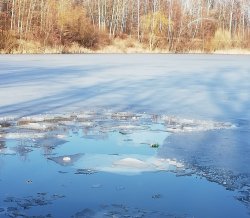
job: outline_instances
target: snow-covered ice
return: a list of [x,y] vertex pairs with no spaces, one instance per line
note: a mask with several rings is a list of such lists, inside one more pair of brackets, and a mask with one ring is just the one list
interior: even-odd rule
[[48,112],[55,112],[76,111],[84,109],[103,108],[111,109],[115,111],[128,111],[175,115],[193,119],[207,119],[229,121],[236,117],[250,117],[249,106],[250,75],[249,56],[234,55],[230,56],[224,55],[108,55],[67,55],[63,56],[57,55],[17,55],[13,56],[0,56],[0,115],[27,115]]

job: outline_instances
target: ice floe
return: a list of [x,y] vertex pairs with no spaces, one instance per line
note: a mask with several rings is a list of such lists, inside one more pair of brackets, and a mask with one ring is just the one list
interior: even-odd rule
[[69,155],[47,158],[52,160],[58,164],[64,166],[71,166],[76,169],[81,171],[82,170],[86,171],[86,169],[102,172],[114,173],[117,174],[132,175],[139,174],[145,172],[162,171],[166,171],[178,168],[183,168],[184,164],[175,160],[159,158],[145,155],[134,154],[130,155],[117,155],[95,154],[79,154],[75,155]]
[[210,121],[200,120],[186,119],[177,117],[167,116],[163,116],[162,118],[165,122],[166,130],[170,132],[176,133],[181,132],[187,132],[202,131],[215,130],[222,129],[226,129],[235,128],[236,126],[228,122],[220,122]]
[[60,165],[65,166],[71,166],[85,154],[82,154],[78,153],[80,154],[69,155],[61,156],[53,157],[49,157],[48,159],[53,161]]

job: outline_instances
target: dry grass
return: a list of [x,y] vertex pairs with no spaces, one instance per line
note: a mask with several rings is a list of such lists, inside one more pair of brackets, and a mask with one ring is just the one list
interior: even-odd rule
[[65,47],[64,46],[61,52],[62,53],[74,54],[85,53],[93,53],[93,50],[89,49],[79,45],[78,43],[73,43],[72,45]]
[[4,51],[6,53],[10,53],[15,49],[19,46],[18,45],[17,38],[9,31],[0,31],[0,52]]
[[[60,45],[52,47],[47,46],[43,47],[41,43],[34,41],[27,41],[19,40],[18,42],[19,46],[14,50],[10,53],[17,54],[71,54],[94,53],[116,53],[120,54],[125,53],[171,53],[167,49],[163,49],[157,48],[151,51],[146,44],[138,42],[136,39],[128,38],[120,39],[122,38],[117,38],[112,41],[112,44],[104,46],[101,48],[93,50],[79,45],[78,43],[72,43],[71,45],[65,46]],[[209,52],[205,52],[201,50],[191,50],[187,52],[182,53],[195,54],[201,54],[205,53],[216,54],[250,54],[250,49],[245,49],[237,48],[233,49],[229,48],[219,49],[213,50]],[[1,50],[0,53],[5,54],[9,52]]]
[[215,34],[212,40],[211,41],[211,46],[210,44],[211,50],[225,50],[230,49],[232,45],[232,41],[231,36],[229,31],[223,31],[222,29],[218,29],[215,33]]
[[235,48],[235,49],[219,50],[212,52],[215,54],[241,54],[250,55],[250,49],[241,49]]
[[35,41],[30,41],[18,40],[18,45],[19,45],[16,49],[12,51],[12,53],[17,54],[24,53],[22,54],[37,53],[42,53],[42,47],[40,43]]
[[144,44],[143,43],[139,43],[137,40],[130,38],[124,39],[120,39],[118,38],[113,40],[112,44],[105,47],[94,52],[99,53],[169,53],[169,51],[161,49],[156,48],[158,49],[151,50]]
[[[19,40],[18,44],[20,45],[10,53],[15,54],[54,54],[73,53],[71,54],[78,53],[93,53],[93,51],[84,47],[78,45],[77,43],[73,43],[69,46],[64,46],[60,45],[56,46],[53,47],[49,46],[44,47],[40,42],[32,41],[27,41]],[[7,52],[3,50],[0,52],[1,54],[5,54],[9,52]]]

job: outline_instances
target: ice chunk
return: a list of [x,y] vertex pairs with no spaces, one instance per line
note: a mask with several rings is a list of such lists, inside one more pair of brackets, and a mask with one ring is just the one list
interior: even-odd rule
[[224,129],[228,129],[235,128],[235,125],[232,124],[228,122],[221,122],[209,121],[201,120],[185,119],[176,117],[168,116],[163,116],[162,118],[165,122],[165,124],[167,131],[175,133],[178,132],[185,132],[204,131],[213,130]]
[[7,133],[2,136],[6,139],[28,139],[43,138],[45,137],[45,133],[41,132],[28,132],[24,133],[26,132],[21,133],[19,132],[10,132],[12,133]]
[[70,162],[71,161],[71,157],[65,156],[64,158],[63,156],[63,161],[66,162]]
[[53,128],[53,125],[49,123],[33,122],[31,122],[29,123],[24,124],[20,125],[19,123],[19,127],[27,129],[38,130],[46,130],[50,128]]
[[0,127],[3,128],[7,128],[11,126],[11,123],[6,121],[2,122],[0,122]]
[[124,120],[135,119],[137,116],[135,114],[128,112],[116,112],[118,113],[113,113],[111,116],[112,119]]

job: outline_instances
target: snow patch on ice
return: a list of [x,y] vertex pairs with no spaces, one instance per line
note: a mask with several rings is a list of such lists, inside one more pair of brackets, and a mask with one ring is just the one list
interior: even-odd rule
[[116,167],[121,167],[134,168],[139,169],[148,168],[149,166],[150,165],[145,162],[135,158],[128,157],[128,158],[121,159],[117,161],[113,162],[113,166]]

